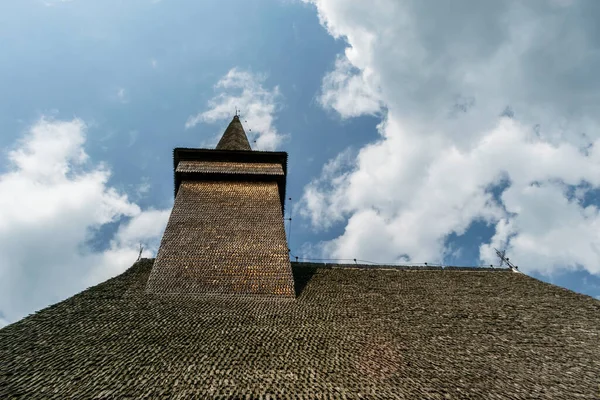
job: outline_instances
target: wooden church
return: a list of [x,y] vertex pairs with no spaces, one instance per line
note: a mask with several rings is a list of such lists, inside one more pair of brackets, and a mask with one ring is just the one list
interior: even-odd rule
[[287,153],[252,151],[238,116],[232,119],[216,149],[174,149],[175,202],[156,259],[142,259],[122,274],[0,330],[0,399],[523,399],[600,399],[600,301],[542,282],[507,268],[411,267],[290,263],[283,218],[287,167]]

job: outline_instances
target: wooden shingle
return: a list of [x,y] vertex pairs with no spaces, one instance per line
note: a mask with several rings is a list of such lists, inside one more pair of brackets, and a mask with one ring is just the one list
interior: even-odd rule
[[123,274],[0,330],[0,399],[129,398],[209,398],[346,399],[598,399],[600,380],[600,301],[537,280],[520,273],[472,269],[414,270],[389,267],[331,268],[321,265],[296,263],[292,265],[299,296],[292,300],[278,297],[194,295],[153,295],[144,291],[154,261],[142,260]]

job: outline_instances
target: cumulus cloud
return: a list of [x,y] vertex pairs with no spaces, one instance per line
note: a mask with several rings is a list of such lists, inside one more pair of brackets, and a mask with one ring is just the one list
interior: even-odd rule
[[287,136],[279,133],[274,125],[275,117],[281,95],[277,86],[269,90],[263,86],[265,80],[264,76],[233,68],[216,83],[215,90],[219,93],[209,101],[209,109],[189,117],[185,125],[188,130],[201,122],[213,123],[220,121],[230,121],[236,108],[240,109],[244,121],[248,121],[244,125],[251,144],[255,141],[252,147],[259,150],[275,150]]
[[332,36],[345,39],[348,45],[332,72],[324,76],[321,103],[346,117],[383,112],[379,139],[361,148],[355,156],[341,164],[337,158],[324,168],[322,175],[306,186],[299,210],[316,229],[324,229],[336,222],[346,224],[342,235],[321,244],[320,249],[329,256],[385,261],[441,262],[450,249],[446,242],[450,234],[464,235],[473,222],[482,221],[494,227],[496,233],[489,243],[481,243],[480,258],[487,263],[494,259],[493,247],[504,247],[524,270],[548,273],[558,268],[581,267],[599,275],[600,243],[597,206],[581,200],[600,187],[600,124],[600,82],[595,74],[600,66],[600,42],[594,34],[594,16],[600,11],[596,2],[485,2],[463,1],[435,3],[386,0],[373,3],[342,0],[314,0],[321,22]]
[[[143,210],[107,183],[111,173],[104,164],[93,165],[84,149],[86,126],[82,120],[60,121],[41,119],[31,128],[8,154],[9,170],[0,176],[0,311],[5,321],[12,322],[43,307],[56,302],[122,272],[137,259],[140,242],[145,246],[144,256],[151,256],[156,249],[169,214],[169,210]],[[95,233],[106,224],[119,224],[105,249],[97,251],[89,244]]]
[[338,57],[335,63],[335,68],[324,77],[322,87],[322,92],[319,97],[319,102],[323,107],[335,110],[341,117],[346,118],[369,114],[374,115],[381,111],[381,105],[375,85],[369,85],[367,81],[369,77],[355,68],[346,57]]

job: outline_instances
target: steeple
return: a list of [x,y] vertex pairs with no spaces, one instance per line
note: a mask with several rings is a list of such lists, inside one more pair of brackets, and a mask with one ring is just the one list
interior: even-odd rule
[[252,150],[238,115],[235,115],[222,136],[216,147],[216,150],[245,150],[250,151]]
[[287,152],[252,151],[237,112],[214,150],[176,148],[173,153],[175,186],[175,202],[146,286],[147,293],[177,295],[200,295],[213,294],[242,296],[253,295],[284,297],[295,297],[295,290],[284,226],[283,212],[287,166]]

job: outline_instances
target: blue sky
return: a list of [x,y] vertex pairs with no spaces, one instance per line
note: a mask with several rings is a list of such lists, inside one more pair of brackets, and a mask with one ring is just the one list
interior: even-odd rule
[[155,252],[172,203],[172,147],[212,147],[238,106],[254,148],[284,150],[289,153],[288,212],[293,213],[290,247],[296,256],[311,258],[355,258],[378,262],[422,262],[470,265],[497,263],[492,248],[501,246],[525,273],[588,295],[600,296],[600,216],[597,208],[600,183],[599,99],[600,33],[596,24],[600,8],[596,1],[452,2],[379,1],[374,4],[351,0],[198,2],[183,0],[82,1],[28,0],[0,4],[0,206],[0,282],[0,323],[11,322],[123,271],[136,259],[140,242],[149,257]]

